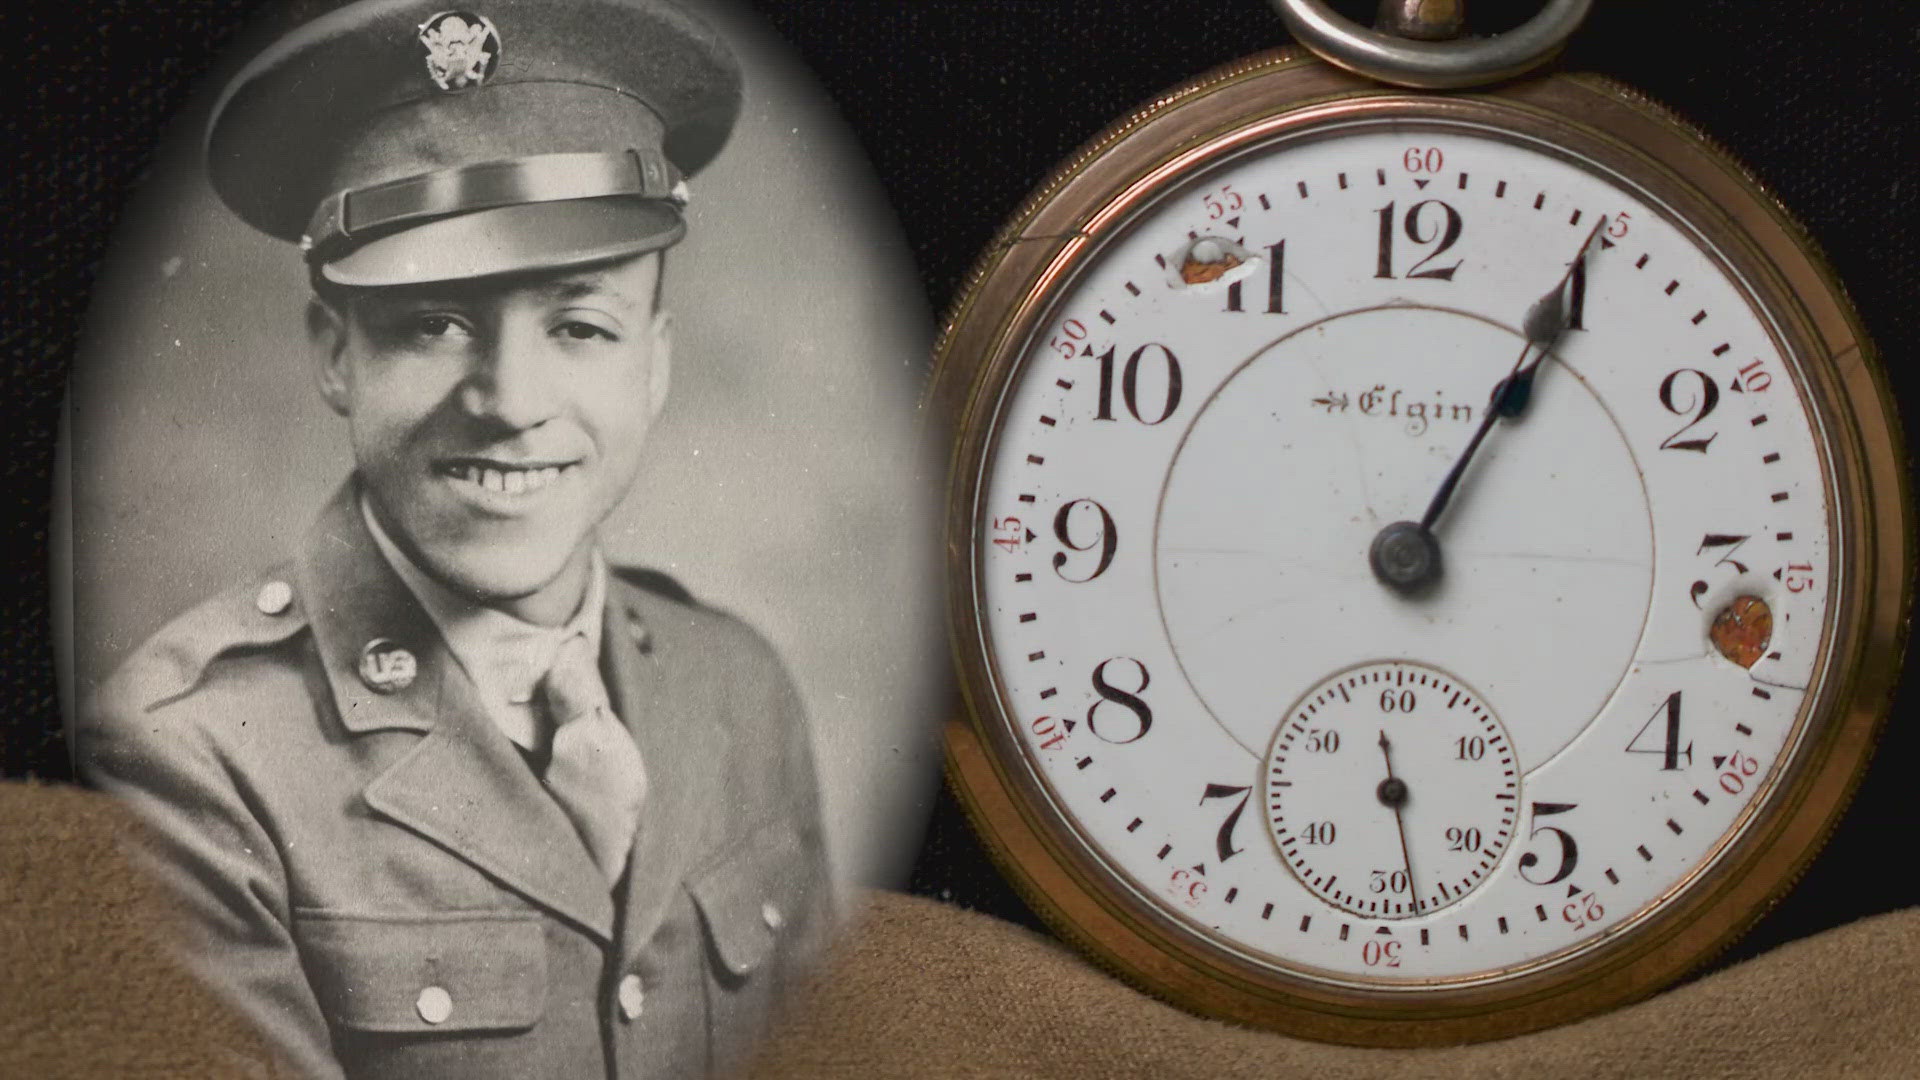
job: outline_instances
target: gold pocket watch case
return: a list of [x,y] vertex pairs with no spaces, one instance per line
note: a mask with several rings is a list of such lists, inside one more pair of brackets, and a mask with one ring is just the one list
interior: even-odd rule
[[1043,183],[988,250],[951,314],[928,401],[955,425],[947,534],[951,630],[969,715],[949,726],[949,776],[986,845],[1034,909],[1067,939],[1139,987],[1204,1014],[1339,1042],[1406,1046],[1499,1037],[1558,1023],[1652,993],[1726,947],[1796,881],[1862,776],[1898,670],[1911,594],[1911,516],[1898,423],[1883,375],[1843,291],[1801,228],[1727,154],[1635,91],[1590,75],[1555,75],[1442,95],[1386,87],[1291,50],[1234,63],[1178,88],[1102,133]]

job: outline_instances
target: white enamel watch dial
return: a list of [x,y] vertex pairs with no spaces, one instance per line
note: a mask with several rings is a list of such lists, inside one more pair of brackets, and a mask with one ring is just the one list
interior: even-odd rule
[[[1030,758],[1055,797],[1142,893],[1179,892],[1178,913],[1250,950],[1355,979],[1466,977],[1580,947],[1645,907],[1715,849],[1785,747],[1818,654],[1831,588],[1826,494],[1812,421],[1763,320],[1697,239],[1623,184],[1532,147],[1469,128],[1365,122],[1227,163],[1153,205],[1066,291],[1001,410],[978,536],[983,625],[997,652],[1003,692],[1023,715],[1081,722]],[[1381,937],[1408,946],[1384,958],[1368,945],[1380,927],[1352,918],[1361,891],[1326,891],[1247,821],[1222,832],[1234,801],[1208,790],[1251,787],[1293,701],[1353,666],[1405,659],[1453,674],[1508,724],[1526,843],[1455,903],[1431,904]],[[1436,529],[1446,567],[1436,589],[1410,599],[1375,580],[1367,551],[1384,525],[1418,516],[1469,439],[1524,340],[1519,324],[1603,215],[1617,238],[1588,255],[1576,321],[1541,370],[1525,414],[1493,428]],[[1349,865],[1348,890],[1364,890],[1371,869],[1400,869],[1393,833],[1359,821],[1377,802],[1331,817],[1320,856]],[[1370,784],[1380,760],[1372,725],[1389,717],[1378,702],[1325,728],[1341,744],[1315,765]],[[1776,628],[1751,668],[1711,645],[1713,618],[1742,595],[1764,602]],[[1250,252],[1251,275],[1191,285],[1160,266],[1210,235]],[[1428,786],[1487,788],[1479,760],[1456,760]],[[1421,822],[1424,831],[1479,827],[1465,816]],[[1523,849],[1558,868],[1529,875],[1517,858]]]
[[[963,792],[1042,910],[1083,939],[1123,927],[1130,944],[1093,947],[1136,975],[1141,952],[1177,955],[1203,975],[1149,985],[1218,1013],[1359,1040],[1346,1017],[1492,1014],[1528,998],[1533,1012],[1452,1034],[1510,1031],[1595,1005],[1594,971],[1644,957],[1718,875],[1748,874],[1783,806],[1822,765],[1870,578],[1856,560],[1870,551],[1846,405],[1834,394],[1828,361],[1743,235],[1697,217],[1705,200],[1579,130],[1485,105],[1415,103],[1303,109],[1119,166],[1100,203],[1084,163],[1036,211],[1086,198],[1077,234],[1015,289],[1017,315],[973,376],[956,468],[957,631],[979,726],[956,753]],[[1426,570],[1381,568],[1395,528],[1420,534]],[[1756,912],[1744,909],[1697,933],[1723,940]],[[1588,1004],[1537,1003],[1570,986]],[[943,357],[968,336],[964,306]],[[977,748],[994,768],[968,773]]]

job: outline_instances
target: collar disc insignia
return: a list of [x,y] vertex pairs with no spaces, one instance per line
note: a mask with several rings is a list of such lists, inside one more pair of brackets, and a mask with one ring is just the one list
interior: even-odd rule
[[412,652],[390,639],[376,638],[364,645],[359,666],[359,674],[363,683],[378,694],[389,694],[405,689],[414,682],[418,674],[418,661]]
[[484,16],[462,11],[447,11],[432,16],[420,27],[419,40],[424,50],[428,75],[440,90],[452,92],[480,86],[497,68],[501,51],[500,38],[494,25]]

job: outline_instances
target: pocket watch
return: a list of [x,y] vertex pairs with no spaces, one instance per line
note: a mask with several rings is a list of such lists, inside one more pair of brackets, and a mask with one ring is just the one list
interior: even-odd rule
[[979,263],[941,336],[929,404],[953,425],[947,544],[951,630],[968,713],[948,727],[949,776],[988,850],[1043,919],[1093,958],[1147,991],[1208,1015],[1337,1042],[1410,1046],[1504,1037],[1650,995],[1727,946],[1790,887],[1825,840],[1864,771],[1896,675],[1911,598],[1911,514],[1898,421],[1879,365],[1846,297],[1805,233],[1742,168],[1685,123],[1630,89],[1591,75],[1528,76],[1580,22],[1585,0],[1553,0],[1527,25],[1493,40],[1457,40],[1459,4],[1389,0],[1378,31],[1354,28],[1317,0],[1274,0],[1307,50],[1257,55],[1182,85],[1099,135],[1036,190]]

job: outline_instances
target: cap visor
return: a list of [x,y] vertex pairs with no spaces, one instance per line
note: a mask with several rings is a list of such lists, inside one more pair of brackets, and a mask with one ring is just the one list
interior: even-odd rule
[[367,243],[321,268],[323,278],[345,286],[373,287],[441,282],[583,265],[637,255],[671,246],[684,235],[685,225],[676,205],[618,196],[513,205],[472,212],[423,224]]

